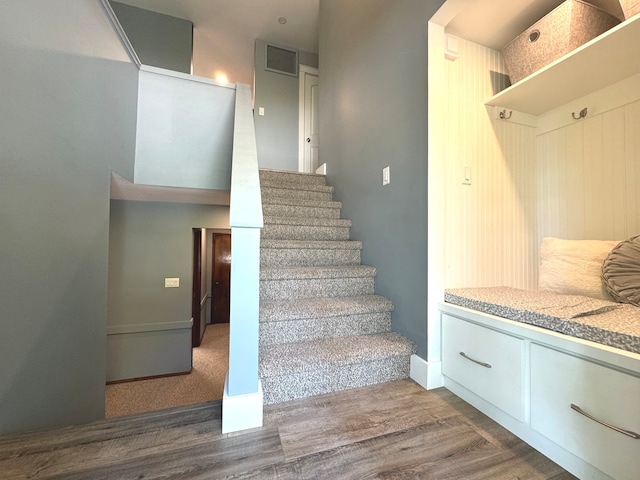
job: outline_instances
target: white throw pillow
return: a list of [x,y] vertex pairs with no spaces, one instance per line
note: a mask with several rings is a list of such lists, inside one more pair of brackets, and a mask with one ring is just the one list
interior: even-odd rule
[[540,253],[540,262],[538,284],[538,289],[561,294],[581,295],[605,300],[614,301],[605,288],[601,277],[603,262],[610,252],[620,242],[616,241],[594,240],[568,240],[550,237],[543,238]]

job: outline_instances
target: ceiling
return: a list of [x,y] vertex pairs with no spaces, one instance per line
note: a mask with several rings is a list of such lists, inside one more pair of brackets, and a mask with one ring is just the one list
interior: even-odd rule
[[[214,78],[218,72],[225,73],[231,82],[253,83],[253,72],[254,42],[257,38],[281,45],[318,53],[318,28],[319,0],[116,0],[127,4],[192,21],[194,26],[193,74]],[[460,10],[446,27],[447,32],[495,49],[500,49],[519,34],[560,4],[564,0],[450,0],[452,4],[463,5]],[[623,13],[618,0],[587,0],[592,3],[623,20]],[[287,18],[285,25],[278,22],[280,17]]]
[[[318,22],[319,0],[115,0],[121,3],[192,21],[194,28],[193,74],[201,76],[215,78],[217,72],[226,74],[230,82],[241,82],[251,85],[253,81],[253,71],[254,43],[257,38],[281,45],[315,53],[318,51]],[[286,23],[282,24],[277,20],[281,17],[286,18]]]

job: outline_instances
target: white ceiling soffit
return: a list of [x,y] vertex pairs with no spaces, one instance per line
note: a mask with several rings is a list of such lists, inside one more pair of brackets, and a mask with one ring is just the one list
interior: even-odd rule
[[[526,29],[563,2],[563,0],[467,0],[462,2],[463,6],[450,23],[445,25],[447,33],[464,38],[475,43],[499,50]],[[587,2],[600,8],[623,20],[623,14],[619,0],[588,0]]]

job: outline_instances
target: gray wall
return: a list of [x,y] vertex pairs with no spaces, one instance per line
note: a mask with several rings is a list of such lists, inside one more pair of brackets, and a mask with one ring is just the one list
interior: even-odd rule
[[85,422],[104,417],[109,201],[110,169],[132,180],[136,122],[137,70],[129,61],[98,2],[27,0],[3,3],[0,19],[0,63],[3,67],[0,84],[0,264],[3,273],[0,278],[0,433],[12,431]]
[[135,183],[143,184],[225,190],[230,189],[236,91],[234,87],[220,86],[196,77],[178,78],[164,73],[141,71],[139,77],[138,119],[135,168]]
[[116,2],[110,2],[111,6],[142,64],[187,73],[191,73],[191,66],[193,42],[193,25],[191,21],[170,16]]
[[[321,161],[327,163],[328,182],[335,187],[335,199],[343,202],[343,215],[353,220],[352,237],[363,241],[362,262],[377,266],[376,291],[392,300],[395,306],[392,318],[392,328],[411,339],[417,346],[419,356],[426,358],[427,319],[426,306],[427,282],[427,21],[441,4],[442,0],[361,0],[355,3],[336,0],[320,0],[320,141]],[[391,184],[382,187],[382,168],[390,166]]]
[[[255,43],[255,83],[254,102],[255,108],[254,117],[259,166],[265,168],[294,171],[298,171],[299,111],[299,77],[290,76],[265,70],[265,62],[266,42],[259,39]],[[308,52],[300,51],[298,59],[301,64],[313,67],[318,67],[318,55]],[[265,107],[265,116],[258,116],[259,107]]]
[[[184,364],[191,357],[190,334],[188,344],[180,349],[167,350],[164,343],[168,330],[179,330],[185,327],[171,327],[172,323],[189,321],[191,317],[192,267],[192,228],[228,228],[229,208],[221,206],[112,200],[111,206],[109,261],[108,331],[128,332],[109,336],[107,367],[107,377],[109,381],[130,378],[158,375],[185,371]],[[181,280],[179,288],[164,288],[164,277],[177,277]],[[160,339],[158,333],[142,336],[148,326],[156,332],[161,323],[167,325]],[[126,341],[122,338],[130,335],[134,338]],[[206,249],[203,253],[203,261],[206,261]],[[202,288],[206,294],[206,281]],[[206,263],[203,267],[203,275],[206,270]]]

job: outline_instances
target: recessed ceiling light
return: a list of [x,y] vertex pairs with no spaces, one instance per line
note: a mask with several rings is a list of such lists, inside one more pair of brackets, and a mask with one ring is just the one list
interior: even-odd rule
[[279,17],[278,20],[279,23],[283,25],[287,23],[287,19],[284,17]]

